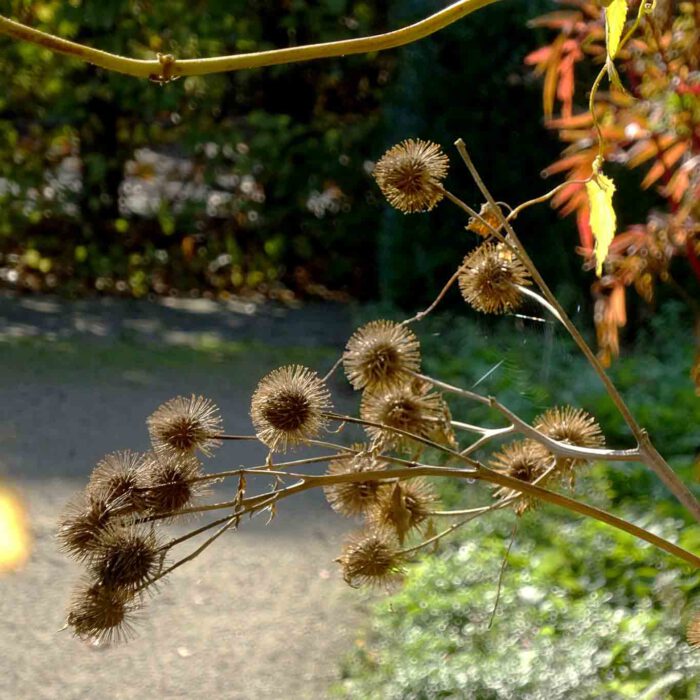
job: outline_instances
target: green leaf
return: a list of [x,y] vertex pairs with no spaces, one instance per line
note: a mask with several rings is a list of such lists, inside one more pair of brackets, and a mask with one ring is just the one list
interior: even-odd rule
[[618,51],[628,10],[627,0],[614,0],[605,8],[606,28],[606,41],[608,60],[614,59]]
[[586,188],[589,200],[590,210],[590,224],[596,242],[594,252],[596,260],[596,274],[600,277],[602,273],[602,267],[616,230],[616,215],[612,203],[612,198],[615,191],[615,186],[612,180],[603,174],[596,174],[592,180],[586,183]]

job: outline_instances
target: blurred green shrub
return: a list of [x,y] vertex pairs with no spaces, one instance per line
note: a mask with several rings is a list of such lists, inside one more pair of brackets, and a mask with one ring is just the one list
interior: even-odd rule
[[[700,669],[697,654],[685,643],[683,625],[686,598],[700,593],[700,576],[686,572],[663,555],[593,521],[568,522],[551,516],[537,515],[525,521],[510,556],[496,619],[490,631],[487,626],[496,595],[496,582],[509,534],[505,516],[477,522],[440,556],[430,556],[414,567],[402,591],[376,606],[373,630],[347,661],[338,694],[349,698],[381,698],[385,700],[433,700],[439,698],[479,700],[643,700],[687,700],[700,690]],[[679,524],[669,519],[662,528],[671,537]]]
[[[521,59],[540,39],[525,27],[526,20],[550,6],[550,0],[539,0],[526,6],[495,5],[416,45],[390,52],[175,81],[162,87],[97,69],[33,46],[4,40],[0,63],[6,81],[0,99],[0,284],[21,289],[137,295],[196,290],[218,294],[253,289],[276,293],[285,288],[328,297],[328,288],[362,298],[376,296],[379,282],[383,297],[409,306],[433,292],[435,275],[449,274],[464,253],[463,222],[445,206],[432,217],[401,218],[388,211],[367,174],[371,164],[389,144],[410,136],[433,138],[448,146],[458,134],[469,142],[495,191],[514,202],[541,191],[537,170],[556,156],[556,143],[541,131],[537,83],[528,84]],[[262,0],[233,4],[217,0],[154,2],[146,0],[11,0],[3,12],[33,26],[115,52],[141,57],[170,52],[181,58],[248,51],[369,34],[408,23],[444,6],[443,1],[344,0],[322,3]],[[553,225],[555,217],[545,207],[526,220],[546,269],[557,270],[560,280],[576,284],[576,264]],[[472,187],[456,162],[453,169],[456,186]]]
[[[163,87],[102,71],[35,46],[3,40],[0,64],[4,79],[0,102],[0,283],[22,289],[59,289],[70,294],[88,291],[137,295],[196,289],[223,292],[254,288],[269,292],[284,284],[323,295],[322,282],[360,294],[375,289],[362,264],[374,241],[370,185],[364,166],[375,150],[368,144],[379,120],[380,99],[395,59],[388,53],[175,81]],[[386,1],[343,0],[324,3],[263,1],[233,4],[219,0],[175,0],[158,4],[147,0],[11,0],[2,12],[33,26],[107,50],[137,57],[151,57],[158,51],[182,58],[226,54],[362,35],[382,30],[386,25]]]
[[[700,602],[700,574],[632,538],[594,521],[573,519],[550,507],[522,518],[506,572],[498,614],[492,629],[487,629],[496,594],[497,581],[514,516],[503,512],[468,524],[439,554],[427,556],[410,569],[404,589],[373,606],[372,625],[342,666],[343,680],[336,690],[339,697],[391,700],[432,700],[438,698],[481,700],[688,700],[700,694],[700,659],[683,638],[688,609]],[[527,419],[558,402],[583,406],[599,418],[610,444],[627,445],[630,438],[601,386],[568,340],[550,325],[511,317],[487,324],[473,318],[444,314],[429,317],[418,326],[427,373],[467,388],[478,381],[481,393],[494,394]],[[655,442],[688,484],[698,481],[694,465],[700,443],[700,405],[686,378],[694,353],[690,338],[680,342],[674,329],[684,327],[689,310],[677,302],[665,305],[611,371],[634,412],[649,429]],[[658,480],[640,465],[621,464],[611,467],[601,463],[579,478],[578,489],[594,504],[625,513],[642,524],[661,523],[660,532],[692,550],[700,549],[700,528],[692,526]],[[444,507],[484,504],[485,494],[481,487],[448,484],[442,491]],[[495,417],[477,406],[459,414],[469,422],[492,425]],[[401,316],[386,308],[370,315]]]

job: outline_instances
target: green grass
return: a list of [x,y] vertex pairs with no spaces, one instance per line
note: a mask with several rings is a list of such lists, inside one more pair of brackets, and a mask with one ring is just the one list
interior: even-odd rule
[[300,363],[321,369],[329,367],[335,359],[337,351],[331,348],[319,347],[310,348],[297,346],[279,347],[267,345],[259,341],[222,341],[203,334],[191,345],[169,345],[122,340],[107,343],[82,339],[52,341],[39,338],[23,338],[0,343],[0,376],[11,377],[21,374],[36,377],[57,376],[77,379],[88,373],[94,378],[132,370],[151,373],[163,369],[174,371],[196,368],[208,372],[252,371],[257,376],[267,369],[284,364]]

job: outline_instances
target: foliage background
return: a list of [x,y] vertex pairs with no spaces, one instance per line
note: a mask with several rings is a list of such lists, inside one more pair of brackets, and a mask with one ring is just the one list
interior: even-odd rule
[[[498,612],[491,630],[488,626],[495,599],[499,573],[516,518],[512,513],[489,515],[466,526],[410,569],[403,589],[373,603],[374,616],[343,663],[344,680],[335,691],[342,698],[517,700],[688,700],[700,694],[700,658],[685,642],[684,627],[700,600],[700,575],[686,566],[606,526],[545,506],[521,518],[506,569]],[[477,382],[483,394],[497,396],[529,421],[547,407],[569,403],[581,406],[600,419],[609,444],[629,445],[626,427],[592,373],[570,342],[554,328],[508,318],[496,324],[446,314],[426,319],[419,329],[429,374],[466,388]],[[700,405],[686,381],[692,359],[690,339],[680,340],[675,330],[689,322],[688,309],[679,303],[666,305],[639,337],[627,356],[611,367],[612,375],[656,444],[687,484],[697,483]],[[648,527],[695,551],[700,543],[700,531],[647,469],[636,464],[597,465],[577,478],[576,492],[588,501]],[[488,502],[487,488],[438,483],[445,509],[475,507]],[[468,422],[492,425],[494,420],[483,408],[453,404],[453,413]],[[436,522],[437,531],[448,525]]]
[[[553,7],[549,0],[499,3],[416,45],[392,52],[177,81],[162,87],[103,72],[35,47],[1,40],[0,145],[0,285],[23,291],[56,291],[66,295],[113,294],[141,297],[153,294],[226,295],[256,291],[286,299],[293,294],[331,298],[375,298],[415,308],[431,297],[468,246],[461,220],[446,206],[429,217],[403,217],[384,206],[369,176],[370,165],[388,145],[411,135],[435,140],[446,146],[462,135],[496,197],[515,203],[545,191],[538,172],[557,158],[561,147],[541,125],[540,85],[523,65],[523,58],[546,39],[545,32],[527,29],[527,20]],[[440,555],[417,566],[403,592],[378,606],[376,626],[346,665],[347,681],[339,691],[351,697],[603,698],[688,697],[697,690],[697,668],[681,638],[685,596],[698,595],[698,578],[595,524],[579,525],[546,511],[523,529],[513,554],[495,636],[483,632],[510,523],[499,520],[470,530]],[[433,0],[328,0],[320,4],[298,0],[170,0],[10,0],[4,12],[31,25],[110,50],[138,57],[164,51],[191,58],[369,34],[407,23],[447,4]],[[456,323],[452,315],[435,319],[421,332],[432,372],[457,383],[465,381],[465,366],[474,381],[505,358],[488,386],[526,416],[555,401],[582,404],[600,419],[611,443],[626,439],[621,422],[562,340],[524,331],[510,319],[495,333],[471,322]],[[645,328],[633,328],[639,350],[613,367],[616,379],[660,449],[687,480],[693,479],[700,417],[687,380],[692,354],[690,343],[677,332],[692,322],[680,308],[665,305],[663,314]],[[522,234],[538,265],[585,324],[588,280],[572,250],[577,233],[544,206],[520,218]],[[657,483],[641,470],[617,472],[599,467],[582,483],[602,500],[641,518],[659,515],[669,533],[679,529],[680,516]],[[639,180],[618,172],[622,220],[635,220],[654,200],[653,193],[639,197]],[[479,199],[465,172],[453,161],[451,185],[472,203]],[[517,650],[521,673],[497,674]],[[630,316],[647,313],[641,304],[628,309]]]
[[[0,282],[14,289],[59,291],[64,294],[103,293],[141,296],[151,293],[228,294],[252,289],[288,297],[286,291],[325,296],[382,297],[411,305],[423,301],[466,249],[461,221],[444,206],[432,217],[404,218],[386,210],[368,175],[371,164],[389,144],[409,136],[435,139],[447,147],[460,134],[472,147],[486,178],[500,197],[517,202],[544,189],[536,174],[557,155],[555,140],[540,127],[538,86],[521,62],[541,37],[525,27],[526,20],[552,5],[548,1],[491,6],[432,38],[398,51],[177,81],[162,87],[104,72],[33,46],[2,40],[0,64],[7,85],[0,98]],[[241,52],[370,34],[413,21],[445,5],[435,0],[305,2],[300,0],[237,2],[207,1],[156,3],[143,0],[11,0],[6,13],[33,26],[126,55],[150,56],[159,51],[189,57]],[[527,221],[535,254],[540,250],[546,271],[558,271],[560,280],[576,280],[578,264],[569,251],[573,236],[543,207]],[[470,189],[468,179],[455,162],[454,184]]]

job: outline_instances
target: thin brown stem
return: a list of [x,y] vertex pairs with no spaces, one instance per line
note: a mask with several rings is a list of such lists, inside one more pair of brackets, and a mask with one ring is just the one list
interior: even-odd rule
[[488,434],[484,435],[466,448],[460,452],[464,455],[468,456],[474,453],[490,442],[491,440],[507,436],[517,431],[514,425],[511,425],[504,428],[492,431]]
[[227,521],[219,530],[189,555],[181,559],[149,580],[137,590],[141,590],[161,579],[181,566],[197,557],[215,541],[229,529],[233,526],[237,525],[240,518],[240,514],[235,514],[226,519]]
[[628,450],[615,450],[599,448],[585,448],[555,440],[534,428],[493,397],[485,397],[478,394],[416,372],[414,376],[443,390],[490,407],[503,415],[514,427],[517,431],[534,440],[538,441],[554,453],[564,457],[580,458],[589,460],[602,459],[612,461],[640,461],[642,456],[640,448]]
[[460,274],[465,270],[461,265],[444,286],[433,302],[424,310],[419,312],[412,317],[401,322],[401,325],[408,325],[414,322],[419,322],[433,311],[439,304],[453,285],[458,279]]
[[530,207],[547,201],[553,197],[559,192],[571,185],[581,184],[585,184],[593,178],[593,174],[590,177],[582,180],[569,180],[556,186],[545,194],[522,203],[511,210],[506,219],[509,222],[513,220],[524,210]]
[[532,276],[547,302],[556,310],[560,321],[569,333],[600,379],[613,402],[627,424],[638,443],[640,453],[645,464],[650,467],[696,520],[700,523],[700,503],[653,446],[647,432],[638,424],[616,387],[605,371],[597,357],[548,286],[536,267],[510,224],[497,206],[493,197],[481,178],[470,156],[462,139],[458,139],[455,144],[472,177],[488,203],[493,206],[508,234],[509,241],[517,248],[518,255]]
[[470,14],[498,0],[459,0],[414,24],[381,34],[317,44],[299,46],[228,56],[179,60],[172,56],[159,55],[157,59],[143,60],[116,55],[45,33],[0,15],[0,34],[5,34],[13,38],[42,46],[56,53],[64,54],[111,71],[164,82],[180,76],[193,76],[292,63],[317,59],[380,51],[400,47],[422,39],[444,28]]
[[212,439],[226,441],[245,441],[258,440],[257,435],[240,435],[220,434],[210,436]]
[[382,429],[405,437],[437,450],[441,451],[468,464],[473,467],[477,464],[472,460],[466,457],[457,451],[428,439],[414,434],[407,431],[380,423],[368,420],[329,412],[323,415],[334,420]]
[[[266,464],[245,468],[224,471],[203,475],[190,480],[194,483],[231,477],[236,477],[242,474],[251,474],[255,473],[266,474],[277,474],[289,476],[286,472],[270,470],[270,464]],[[284,467],[294,467],[309,464],[325,462],[337,457],[337,454],[333,454],[296,460],[273,464],[278,470]],[[149,489],[154,487],[148,487]]]
[[500,568],[497,585],[496,596],[492,612],[487,627],[490,630],[492,626],[497,610],[500,599],[501,591],[509,556],[516,537],[519,522],[517,519],[514,524],[508,546],[506,550],[502,564]]

